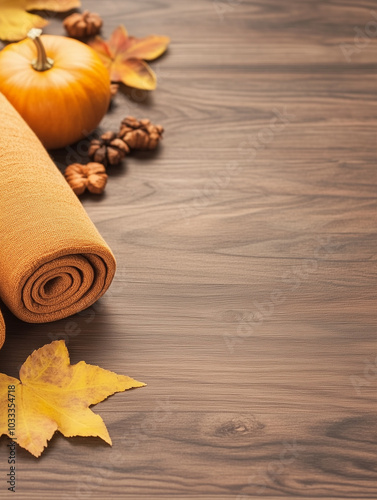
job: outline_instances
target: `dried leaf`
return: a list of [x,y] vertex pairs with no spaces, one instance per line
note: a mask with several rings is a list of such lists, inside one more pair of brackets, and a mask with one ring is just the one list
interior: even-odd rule
[[[106,399],[111,394],[146,385],[129,377],[117,374],[93,365],[88,365],[83,361],[71,366],[65,342],[61,340],[53,342],[33,352],[27,359],[20,369],[20,380],[0,373],[0,436],[6,434],[36,457],[40,456],[57,429],[66,437],[79,436],[97,436],[111,445],[111,439],[102,418],[91,411],[88,407]],[[8,428],[8,386],[15,386],[14,399],[16,414],[15,430],[13,434]]]
[[17,41],[26,37],[29,30],[33,28],[42,28],[49,22],[38,15],[31,14],[27,11],[36,10],[46,10],[60,12],[64,12],[73,8],[80,7],[81,3],[80,0],[0,0],[0,39],[10,41]]
[[146,90],[152,90],[156,88],[156,75],[143,60],[154,60],[165,52],[170,41],[170,37],[153,35],[139,39],[129,36],[124,26],[118,26],[114,31],[108,42],[98,36],[88,43],[98,54],[109,71],[112,82],[122,82],[131,87]]

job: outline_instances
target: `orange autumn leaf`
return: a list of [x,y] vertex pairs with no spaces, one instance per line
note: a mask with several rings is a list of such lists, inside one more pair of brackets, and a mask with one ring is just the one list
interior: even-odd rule
[[150,61],[155,59],[165,52],[170,41],[170,37],[153,35],[139,39],[128,35],[126,28],[123,26],[119,26],[114,31],[108,42],[98,36],[88,43],[98,54],[109,71],[112,82],[122,82],[126,85],[136,88],[146,90],[152,90],[156,88],[157,79],[155,74],[149,66],[144,60]]
[[33,28],[42,28],[49,22],[38,15],[32,14],[28,11],[37,10],[46,10],[60,12],[64,12],[73,8],[80,7],[81,3],[80,0],[0,0],[0,39],[8,41],[17,41],[26,37],[28,32]]
[[[27,359],[20,369],[20,380],[0,373],[0,436],[7,435],[36,457],[40,456],[55,432],[60,431],[65,437],[80,436],[97,436],[111,445],[111,439],[102,418],[94,413],[88,407],[102,401],[112,394],[145,385],[129,377],[117,374],[93,365],[88,365],[83,361],[71,366],[65,342],[61,340],[53,342],[33,352]],[[9,424],[9,417],[12,417],[13,407],[16,415],[15,424]]]

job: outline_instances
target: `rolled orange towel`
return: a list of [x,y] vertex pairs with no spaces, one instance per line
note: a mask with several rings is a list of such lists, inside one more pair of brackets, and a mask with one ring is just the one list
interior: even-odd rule
[[[116,264],[113,254],[87,215],[80,202],[50,158],[39,140],[4,96],[0,94],[0,298],[18,318],[31,323],[44,323],[64,318],[88,307],[104,294],[113,279]],[[0,317],[0,346],[4,335],[4,321]]]

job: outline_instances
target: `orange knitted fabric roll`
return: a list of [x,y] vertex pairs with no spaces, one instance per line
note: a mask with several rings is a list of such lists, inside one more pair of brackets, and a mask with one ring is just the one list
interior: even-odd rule
[[[115,271],[115,259],[110,249],[100,235],[79,201],[35,135],[7,100],[0,93],[0,298],[18,318],[31,323],[48,322],[63,318],[87,308],[105,293],[113,278]],[[4,336],[4,323],[0,312],[0,347]]]

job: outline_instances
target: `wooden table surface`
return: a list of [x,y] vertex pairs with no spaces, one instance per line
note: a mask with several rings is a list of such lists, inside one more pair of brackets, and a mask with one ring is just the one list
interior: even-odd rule
[[[8,338],[0,354],[1,371],[16,376],[20,365],[33,350],[57,338],[65,338],[73,363],[83,360],[146,382],[148,387],[111,397],[93,409],[104,418],[114,443],[112,448],[95,438],[64,438],[57,434],[39,460],[18,449],[16,499],[184,499],[229,500],[301,498],[377,499],[377,311],[376,302],[377,252],[376,212],[377,202],[376,138],[377,126],[377,0],[144,0],[83,0],[83,7],[99,12],[104,20],[103,33],[107,38],[118,24],[124,23],[132,35],[165,34],[173,39],[168,53],[152,65],[159,78],[158,90],[150,93],[122,89],[101,128],[116,130],[121,119],[130,114],[163,124],[166,130],[162,147],[155,153],[130,155],[122,167],[112,167],[105,197],[83,196],[82,203],[118,258],[118,272],[110,291],[91,309],[66,321],[40,325],[24,324],[7,313]],[[61,168],[86,153],[85,143],[52,155]],[[0,439],[1,498],[6,498],[7,438]],[[55,16],[46,32],[62,34],[61,17]],[[78,324],[79,334],[65,333],[69,320]]]

